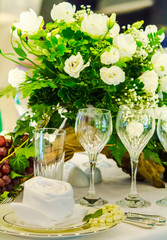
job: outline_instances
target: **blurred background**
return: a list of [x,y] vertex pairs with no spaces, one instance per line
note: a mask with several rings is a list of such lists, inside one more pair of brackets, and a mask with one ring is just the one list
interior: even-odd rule
[[[121,26],[125,25],[130,24],[136,21],[143,20],[145,21],[145,25],[154,24],[158,26],[158,28],[165,26],[167,32],[167,0],[69,0],[68,2],[76,5],[79,10],[81,5],[91,5],[92,10],[99,13],[104,13],[110,16],[114,11],[117,15],[117,21]],[[30,8],[34,9],[37,14],[44,17],[45,22],[51,21],[50,14],[53,4],[57,4],[64,1],[58,0],[0,0],[0,32],[1,36],[0,41],[0,48],[4,53],[11,52],[10,39],[10,27],[14,21],[18,21],[20,13],[29,9]],[[4,97],[0,99],[0,132],[2,128],[6,130],[12,131],[14,129],[16,120],[19,116],[15,106],[14,101],[11,97],[9,98]],[[16,65],[0,56],[0,89],[1,89],[8,85],[8,71],[11,69],[16,67]],[[162,43],[164,47],[167,47],[167,43],[166,38],[163,43]]]

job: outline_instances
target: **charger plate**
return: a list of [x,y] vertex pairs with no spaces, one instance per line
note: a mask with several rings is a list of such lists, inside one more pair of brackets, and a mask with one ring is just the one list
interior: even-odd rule
[[[29,238],[43,238],[48,239],[55,238],[53,239],[60,238],[67,238],[73,237],[71,238],[82,236],[94,234],[96,233],[105,231],[111,228],[117,224],[115,223],[104,223],[100,225],[95,225],[93,226],[88,223],[90,222],[83,222],[75,224],[60,228],[45,229],[26,226],[20,223],[19,222],[17,217],[15,213],[11,211],[10,207],[9,209],[9,204],[3,204],[5,205],[0,205],[0,233],[10,234],[11,235]],[[91,208],[91,213],[93,209]]]

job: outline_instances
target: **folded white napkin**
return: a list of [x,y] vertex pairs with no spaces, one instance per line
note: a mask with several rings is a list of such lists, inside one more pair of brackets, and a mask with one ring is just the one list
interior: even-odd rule
[[35,177],[25,182],[24,186],[23,201],[20,203],[16,203],[14,202],[10,204],[11,208],[15,211],[19,219],[23,221],[25,225],[30,226],[35,226],[47,228],[53,227],[58,224],[61,225],[68,225],[82,220],[86,212],[86,210],[80,206],[75,205],[73,197],[73,191],[72,187],[69,183],[52,179],[41,177]]

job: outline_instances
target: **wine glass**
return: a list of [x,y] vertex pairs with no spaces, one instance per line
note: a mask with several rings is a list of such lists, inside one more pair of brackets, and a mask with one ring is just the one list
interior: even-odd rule
[[136,184],[136,180],[137,168],[139,156],[141,152],[144,148],[153,134],[155,129],[155,121],[152,109],[147,109],[142,106],[138,106],[132,105],[131,106],[125,105],[121,105],[118,112],[116,122],[116,129],[119,137],[124,145],[128,151],[130,156],[131,168],[131,189],[129,194],[126,198],[121,200],[115,203],[123,207],[130,207],[134,208],[145,207],[150,206],[150,203],[140,197],[137,192]]
[[104,204],[108,202],[107,201],[97,196],[95,191],[94,180],[94,176],[97,160],[98,155],[104,147],[106,143],[107,143],[112,132],[112,119],[110,111],[105,109],[95,108],[84,108],[79,110],[76,119],[75,128],[75,132],[83,148],[87,151],[89,159],[90,167],[90,184],[89,189],[87,195],[80,199],[75,202],[82,204],[80,205],[93,206],[99,206]]
[[[162,144],[163,148],[164,146],[165,151],[167,151],[167,112],[161,112],[160,116],[158,120],[157,129],[157,134],[159,139]],[[160,206],[167,207],[167,195],[166,197],[155,202]]]

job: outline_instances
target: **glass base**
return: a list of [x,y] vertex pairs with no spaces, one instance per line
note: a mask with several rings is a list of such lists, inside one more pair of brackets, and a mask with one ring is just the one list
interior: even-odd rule
[[128,197],[126,198],[116,202],[116,204],[120,206],[121,207],[137,208],[149,207],[151,204],[151,203],[139,197],[133,198]]
[[164,198],[160,200],[156,201],[156,204],[163,207],[167,207],[167,197]]
[[106,204],[107,202],[108,204],[108,201],[103,199],[99,197],[100,198],[93,199],[84,197],[75,201],[78,205],[79,204],[86,206],[92,207],[97,206],[101,206]]

